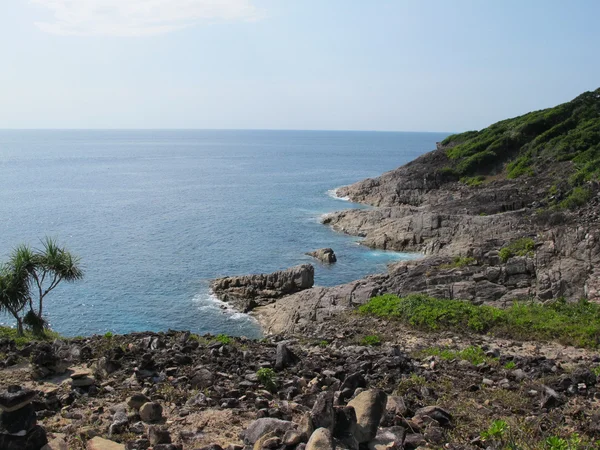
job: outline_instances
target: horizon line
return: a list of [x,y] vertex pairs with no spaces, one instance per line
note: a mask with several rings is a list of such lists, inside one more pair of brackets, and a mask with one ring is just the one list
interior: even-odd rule
[[370,130],[366,129],[362,130],[350,129],[316,129],[272,128],[52,128],[48,127],[36,128],[0,128],[0,131],[272,131],[295,132],[301,131],[306,132],[361,132],[384,133],[444,133],[453,134],[457,131],[407,130]]

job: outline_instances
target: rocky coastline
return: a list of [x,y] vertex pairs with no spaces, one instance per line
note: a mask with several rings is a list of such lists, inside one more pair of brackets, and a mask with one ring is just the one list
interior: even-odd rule
[[[436,149],[393,171],[336,190],[338,196],[373,207],[368,209],[341,211],[327,215],[322,222],[337,231],[362,237],[362,244],[375,248],[423,253],[421,259],[390,264],[387,271],[335,287],[314,286],[314,266],[307,264],[272,273],[214,279],[210,286],[219,298],[256,317],[266,333],[263,340],[192,334],[188,331],[148,332],[17,344],[13,339],[0,339],[0,450],[395,450],[434,449],[465,450],[516,448],[549,449],[592,449],[600,446],[600,357],[596,348],[577,348],[553,342],[521,341],[489,335],[452,331],[426,332],[396,320],[354,314],[355,309],[381,293],[402,296],[417,293],[470,305],[510,306],[516,299],[542,303],[557,300],[600,303],[600,185],[579,167],[566,157],[533,161],[528,153],[541,138],[557,137],[548,112],[539,119],[538,112],[494,125],[490,129],[453,136],[438,145]],[[600,90],[561,106],[560,120],[600,101]],[[324,263],[333,263],[333,251],[325,248],[312,254]],[[479,141],[480,135],[493,135],[509,123],[507,134]],[[515,171],[536,176],[512,177]],[[560,129],[580,123],[573,119]]]

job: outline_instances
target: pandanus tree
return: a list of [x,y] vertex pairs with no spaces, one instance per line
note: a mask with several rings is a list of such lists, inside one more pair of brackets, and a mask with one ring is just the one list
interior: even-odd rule
[[[19,333],[22,333],[23,322],[37,332],[43,331],[45,324],[43,316],[44,300],[62,281],[71,282],[81,279],[83,275],[79,259],[63,247],[60,247],[52,238],[46,238],[42,243],[42,249],[34,250],[25,245],[17,247],[12,253],[9,260],[0,273],[0,307],[11,313],[17,321]],[[22,313],[29,305],[29,311],[22,317]]]

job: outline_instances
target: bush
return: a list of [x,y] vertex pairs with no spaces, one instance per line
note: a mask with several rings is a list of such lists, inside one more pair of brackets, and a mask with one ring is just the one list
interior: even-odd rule
[[258,381],[269,391],[274,391],[277,386],[276,379],[276,375],[272,368],[260,368],[256,373]]
[[513,242],[507,246],[502,248],[499,252],[499,256],[503,263],[509,259],[514,256],[527,256],[532,257],[534,253],[535,243],[533,239],[529,238],[520,238]]
[[379,336],[375,335],[366,335],[368,336],[364,336],[361,340],[361,345],[372,346],[376,346],[381,345],[381,339]]
[[387,294],[382,296],[372,298],[368,303],[359,307],[359,313],[381,317],[396,319],[421,329],[432,331],[448,329],[458,332],[488,333],[498,336],[513,339],[536,340],[554,340],[564,344],[582,347],[596,348],[600,347],[600,305],[583,300],[574,304],[559,300],[547,305],[530,302],[516,302],[511,307],[504,309],[483,305],[474,305],[466,301],[439,299],[417,294],[403,297]]
[[589,188],[585,187],[575,187],[567,198],[560,202],[559,206],[563,209],[575,209],[584,205],[589,201],[592,196],[592,192]]
[[439,266],[440,268],[445,269],[458,268],[462,268],[466,266],[476,264],[477,262],[478,261],[474,258],[470,257],[462,257],[456,256],[451,263],[447,264],[443,264]]

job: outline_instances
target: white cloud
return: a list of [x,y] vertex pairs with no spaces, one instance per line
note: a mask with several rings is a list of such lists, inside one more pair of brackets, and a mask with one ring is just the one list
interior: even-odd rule
[[53,14],[53,21],[36,22],[37,26],[43,31],[55,34],[66,35],[142,36],[160,34],[188,27],[199,23],[229,21],[250,21],[259,19],[261,15],[259,10],[251,4],[251,0],[29,0],[33,3],[47,9]]

